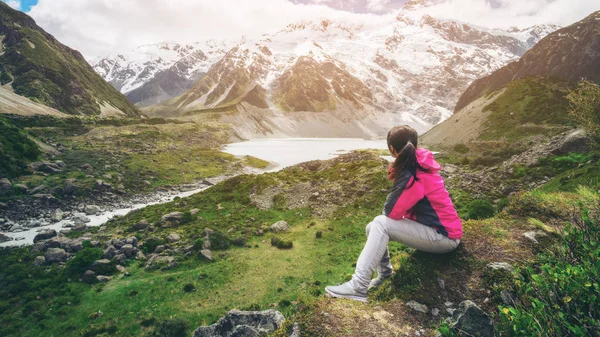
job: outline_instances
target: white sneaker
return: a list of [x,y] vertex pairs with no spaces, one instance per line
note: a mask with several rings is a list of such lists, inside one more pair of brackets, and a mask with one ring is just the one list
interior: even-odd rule
[[391,278],[392,274],[385,274],[387,275],[378,274],[378,276],[374,279],[372,279],[369,285],[368,290],[378,287],[384,282],[388,279]]
[[338,286],[329,286],[325,288],[326,292],[331,296],[337,298],[345,298],[359,301],[363,302],[367,302],[367,294],[356,291],[349,282],[344,283]]

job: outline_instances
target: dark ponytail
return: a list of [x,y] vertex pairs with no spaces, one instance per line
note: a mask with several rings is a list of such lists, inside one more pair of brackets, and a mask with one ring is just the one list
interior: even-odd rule
[[418,135],[416,131],[410,127],[405,125],[392,128],[389,132],[387,138],[388,148],[395,150],[398,154],[390,169],[390,179],[397,180],[406,177],[407,171],[414,178],[413,183],[418,180],[417,175],[417,169],[426,172],[428,171],[419,164],[416,156],[416,152],[418,144]]

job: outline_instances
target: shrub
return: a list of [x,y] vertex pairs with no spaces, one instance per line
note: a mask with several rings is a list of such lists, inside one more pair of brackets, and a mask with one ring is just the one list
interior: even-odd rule
[[458,145],[454,146],[454,149],[456,152],[464,154],[469,152],[470,151],[469,147],[464,144],[456,144]]
[[274,246],[280,249],[291,249],[293,246],[293,242],[288,240],[283,240],[277,237],[272,237],[271,240],[271,246]]
[[600,88],[597,84],[587,81],[583,81],[573,90],[566,96],[570,104],[570,116],[580,125],[585,129],[589,136],[593,139],[595,147],[600,147]]
[[246,244],[246,238],[242,236],[241,236],[232,240],[231,243],[236,246],[240,247],[244,247]]
[[194,241],[194,249],[197,250],[201,250],[204,244],[204,242],[203,238],[199,238]]
[[145,253],[152,253],[156,250],[156,246],[157,247],[164,244],[165,243],[164,239],[152,237],[145,240],[143,245],[142,246],[142,251]]
[[1,116],[0,118],[0,176],[11,178],[20,175],[24,173],[28,162],[36,160],[40,156],[41,152],[36,144],[29,138],[25,132],[14,126]]
[[216,231],[215,231],[210,234],[211,249],[214,250],[226,250],[230,247],[231,243],[228,237],[224,234],[220,232]]
[[4,85],[13,81],[13,77],[7,72],[1,72],[0,75],[0,85]]
[[78,274],[82,274],[91,266],[93,262],[102,258],[103,252],[101,248],[95,248],[87,247],[78,252],[67,264],[67,268],[70,272]]
[[581,217],[566,228],[561,244],[550,249],[542,255],[538,256],[536,266],[523,269],[519,278],[514,281],[514,286],[520,300],[515,307],[500,306],[500,319],[499,330],[511,336],[595,336],[600,328],[600,218],[591,216],[589,211],[584,210]]
[[489,218],[494,216],[495,212],[493,205],[489,201],[485,200],[477,199],[479,200],[474,200],[469,203],[467,207],[468,217],[470,219],[484,219]]
[[187,293],[195,291],[196,289],[194,285],[190,283],[187,283],[184,287],[184,289],[183,287],[184,292],[189,292]]
[[185,320],[176,318],[177,319],[169,319],[156,322],[154,330],[152,336],[157,337],[187,337],[187,331],[189,327],[189,323]]

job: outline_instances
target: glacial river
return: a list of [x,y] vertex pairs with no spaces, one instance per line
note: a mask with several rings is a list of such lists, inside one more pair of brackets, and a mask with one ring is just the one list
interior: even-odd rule
[[[253,140],[229,144],[223,147],[222,151],[238,156],[248,155],[268,161],[272,163],[265,172],[273,172],[303,162],[314,160],[326,160],[354,150],[365,149],[387,149],[386,140],[371,140],[340,138],[288,138],[286,139],[269,139]],[[97,215],[89,216],[90,220],[87,226],[99,226],[105,223],[114,216],[122,216],[130,212],[147,206],[171,201],[176,197],[186,197],[204,190],[209,187],[203,187],[197,189],[176,193],[166,196],[162,194],[157,194],[156,199],[148,203],[136,204],[130,207],[103,212]],[[39,227],[20,232],[11,232],[3,233],[16,240],[0,243],[0,247],[32,244],[35,236],[41,229],[50,229],[61,230],[68,221],[63,221],[47,226]]]

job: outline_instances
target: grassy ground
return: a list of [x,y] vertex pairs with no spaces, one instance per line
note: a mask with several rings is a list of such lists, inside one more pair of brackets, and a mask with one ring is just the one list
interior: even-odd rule
[[[160,240],[170,233],[180,233],[181,241],[171,245],[173,250],[194,244],[206,227],[218,231],[231,243],[242,237],[242,245],[213,251],[215,259],[212,263],[200,259],[196,253],[190,256],[175,255],[180,264],[172,270],[147,271],[139,261],[126,266],[130,277],[118,275],[107,284],[90,286],[78,282],[76,275],[64,276],[55,268],[32,268],[31,263],[36,254],[28,251],[1,251],[10,275],[0,289],[1,327],[2,335],[34,336],[43,333],[50,336],[94,335],[151,335],[160,322],[180,318],[192,328],[214,322],[231,309],[253,310],[275,308],[300,323],[306,336],[364,336],[365,331],[377,332],[382,336],[412,335],[421,329],[432,336],[442,318],[415,313],[404,304],[412,299],[444,311],[444,302],[449,301],[455,304],[465,299],[472,299],[498,320],[499,291],[506,285],[485,272],[487,263],[503,261],[519,266],[528,264],[540,251],[521,234],[540,228],[552,231],[570,219],[580,203],[590,204],[598,201],[597,193],[583,188],[573,192],[524,192],[512,198],[504,211],[493,218],[465,221],[462,245],[453,253],[439,256],[417,252],[400,244],[391,244],[392,262],[398,274],[370,296],[369,305],[322,297],[324,286],[349,280],[354,268],[354,264],[364,241],[364,227],[380,210],[388,188],[383,160],[367,152],[358,152],[325,162],[315,161],[274,173],[257,176],[243,175],[221,183],[205,192],[169,203],[145,208],[109,223],[106,229],[95,234],[99,240],[136,235],[142,247],[152,240]],[[198,213],[179,225],[161,225],[160,216],[173,211],[187,212],[198,208]],[[274,234],[267,227],[278,220],[285,220],[291,224],[291,232]],[[281,250],[270,245],[273,236],[292,241],[293,249]],[[131,226],[143,219],[153,225],[153,230],[131,231]],[[36,278],[23,284],[17,276],[28,273]],[[272,196],[274,202],[268,207],[260,200],[263,195]],[[297,195],[310,197],[303,203],[296,199]],[[259,228],[265,232],[261,237],[254,234]],[[193,291],[183,291],[190,284]],[[69,290],[57,292],[53,288]],[[313,196],[316,191],[322,198]]]
[[50,117],[30,117],[6,116],[7,120],[32,139],[36,139],[50,149],[28,161],[44,159],[53,161],[60,160],[67,164],[64,171],[52,174],[32,174],[25,168],[27,163],[20,162],[18,172],[10,176],[13,184],[23,183],[31,189],[42,184],[50,188],[62,188],[68,179],[75,179],[75,185],[79,187],[79,194],[84,195],[91,192],[96,181],[100,179],[129,193],[147,192],[162,186],[174,186],[237,171],[244,165],[263,167],[268,164],[256,159],[246,159],[242,161],[231,155],[219,151],[219,147],[229,140],[228,128],[220,124],[175,121],[158,119],[142,120],[99,120],[74,118],[62,119]]

